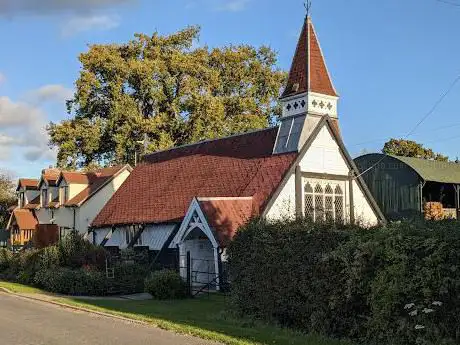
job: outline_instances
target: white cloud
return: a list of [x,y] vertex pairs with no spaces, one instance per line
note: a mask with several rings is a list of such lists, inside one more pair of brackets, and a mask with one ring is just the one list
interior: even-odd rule
[[41,160],[54,160],[55,154],[48,146],[48,136],[46,132],[46,118],[44,113],[38,108],[23,102],[14,102],[9,98],[4,96],[0,98],[0,160],[8,160],[13,154],[16,155],[20,152],[24,154],[24,158],[30,161]]
[[100,15],[91,15],[87,16],[80,16],[72,18],[63,25],[61,32],[62,36],[66,37],[75,35],[82,32],[94,30],[105,31],[113,29],[119,26],[120,20],[118,16]]
[[4,83],[6,80],[6,76],[2,73],[0,71],[0,85]]
[[73,94],[72,90],[63,86],[59,84],[48,84],[50,85],[45,85],[35,90],[31,91],[27,94],[26,99],[27,99],[36,104],[40,104],[46,102],[64,102],[72,98]]
[[219,5],[218,5],[217,9],[221,11],[236,12],[238,12],[244,10],[248,4],[250,0],[225,0],[221,2],[223,3]]
[[112,8],[117,5],[126,4],[132,4],[137,2],[137,0],[0,0],[0,15],[9,16],[11,17],[19,15],[41,15],[58,14],[64,12],[85,13],[99,9],[108,8]]

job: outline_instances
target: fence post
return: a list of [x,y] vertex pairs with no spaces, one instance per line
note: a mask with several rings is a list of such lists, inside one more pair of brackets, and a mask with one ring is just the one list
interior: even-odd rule
[[186,279],[187,289],[187,293],[189,297],[192,296],[191,277],[191,260],[190,251],[187,251],[186,258],[186,264],[187,274]]

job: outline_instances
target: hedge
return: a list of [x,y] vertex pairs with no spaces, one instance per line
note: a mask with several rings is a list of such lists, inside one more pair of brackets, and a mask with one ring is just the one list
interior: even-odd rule
[[286,326],[336,337],[351,339],[364,344],[452,344],[460,342],[460,222],[452,221],[411,223],[405,222],[370,229],[330,224],[313,224],[303,220],[274,222],[270,223],[255,219],[240,230],[228,248],[230,277],[232,282],[232,300],[239,312],[274,321]]
[[148,265],[139,263],[139,260],[145,260],[144,255],[136,255],[132,257],[129,251],[122,254],[131,258],[128,263],[120,262],[114,264],[114,278],[107,278],[105,270],[106,266],[106,259],[110,261],[110,254],[104,248],[92,245],[77,233],[71,233],[57,245],[38,249],[29,249],[14,254],[6,249],[0,249],[0,278],[36,286],[51,292],[74,295],[97,295],[120,294],[130,294],[144,291],[144,279],[149,275]]

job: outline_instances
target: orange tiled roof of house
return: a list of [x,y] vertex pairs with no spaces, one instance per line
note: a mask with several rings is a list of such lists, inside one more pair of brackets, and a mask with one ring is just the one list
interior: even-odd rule
[[18,189],[22,187],[29,190],[37,190],[38,188],[38,186],[39,180],[35,179],[25,178],[20,178],[18,184]]
[[37,223],[38,225],[38,221],[35,217],[32,211],[27,209],[21,209],[17,208],[13,211],[13,215],[20,230],[35,230]]
[[[84,174],[87,181],[88,186],[84,189],[78,194],[74,197],[65,203],[65,206],[78,206],[87,200],[103,186],[119,173],[126,168],[132,169],[127,165],[118,165],[116,166],[99,169],[95,171],[86,173],[76,173],[79,174]],[[84,181],[84,178],[80,177],[76,178],[74,173],[71,178],[72,179],[80,181]]]

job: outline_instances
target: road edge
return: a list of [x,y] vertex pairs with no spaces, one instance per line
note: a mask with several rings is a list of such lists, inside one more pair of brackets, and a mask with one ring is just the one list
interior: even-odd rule
[[45,303],[51,304],[63,308],[71,309],[77,311],[84,312],[123,321],[130,323],[134,323],[147,326],[159,328],[153,323],[145,322],[147,321],[137,320],[132,318],[124,317],[119,315],[97,311],[92,309],[81,307],[59,302],[51,299],[48,299],[33,297],[32,296],[14,292],[4,287],[0,287],[0,291],[13,296],[19,298]]

